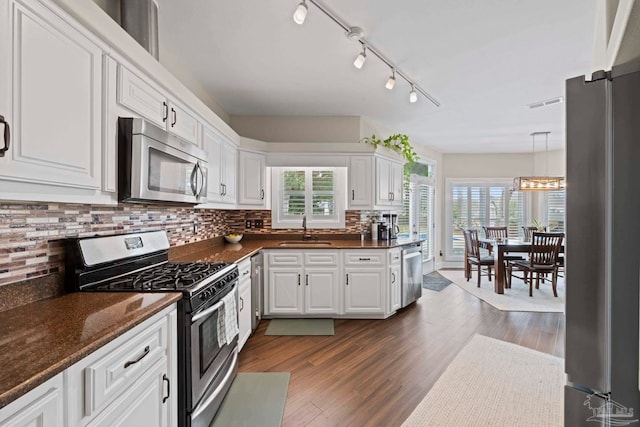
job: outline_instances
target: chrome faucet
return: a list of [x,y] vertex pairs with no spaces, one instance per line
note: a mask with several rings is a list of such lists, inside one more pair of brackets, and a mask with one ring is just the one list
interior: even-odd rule
[[311,240],[312,238],[311,233],[307,234],[307,222],[306,215],[304,215],[302,221],[303,233],[303,237],[302,235],[303,240]]

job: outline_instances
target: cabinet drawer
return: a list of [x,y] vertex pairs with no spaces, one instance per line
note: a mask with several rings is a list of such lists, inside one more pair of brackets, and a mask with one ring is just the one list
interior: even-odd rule
[[84,370],[85,396],[85,415],[91,415],[100,411],[106,404],[123,393],[127,389],[158,360],[166,356],[168,343],[168,325],[167,320],[163,318],[127,341],[115,350],[87,366]]
[[320,266],[320,265],[327,266],[337,266],[338,262],[338,253],[324,250],[313,252],[306,251],[304,254],[305,262],[304,260],[305,265],[309,265]]
[[401,253],[400,248],[396,248],[389,250],[389,264],[392,265],[399,265],[401,261],[400,259],[401,255]]
[[118,79],[117,102],[126,107],[162,128],[165,128],[169,112],[166,96],[161,93],[130,71],[122,66],[118,66]]
[[251,263],[250,258],[238,263],[239,279],[241,283],[244,280],[249,278],[250,280],[251,270]]
[[346,251],[344,254],[344,266],[385,266],[385,257],[388,251],[384,250],[379,251],[363,252],[357,251],[359,252]]
[[292,252],[276,251],[276,252],[267,253],[268,265],[273,266],[301,266],[303,259],[303,253],[297,252]]

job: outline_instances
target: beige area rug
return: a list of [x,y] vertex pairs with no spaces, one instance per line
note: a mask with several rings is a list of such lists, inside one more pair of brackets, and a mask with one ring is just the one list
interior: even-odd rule
[[436,426],[440,427],[483,426],[519,426],[554,427],[563,425],[563,405],[564,363],[563,359],[513,344],[479,335],[475,335],[450,364],[423,400],[401,427],[415,427]]
[[485,275],[482,278],[481,287],[477,288],[477,278],[475,270],[471,279],[467,282],[464,277],[464,270],[438,270],[442,275],[450,280],[459,287],[488,303],[500,310],[507,311],[552,312],[564,312],[565,302],[565,283],[563,278],[559,278],[557,286],[558,298],[554,297],[550,281],[540,282],[540,289],[533,289],[533,296],[529,297],[529,285],[516,278],[512,278],[512,288],[506,289],[504,294],[495,294],[493,278],[490,283]]

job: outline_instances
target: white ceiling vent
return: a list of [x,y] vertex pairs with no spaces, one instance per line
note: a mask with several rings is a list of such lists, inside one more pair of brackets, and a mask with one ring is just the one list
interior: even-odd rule
[[542,101],[540,101],[530,104],[526,105],[531,109],[533,109],[564,102],[563,101],[563,97],[561,96],[559,97],[558,97]]

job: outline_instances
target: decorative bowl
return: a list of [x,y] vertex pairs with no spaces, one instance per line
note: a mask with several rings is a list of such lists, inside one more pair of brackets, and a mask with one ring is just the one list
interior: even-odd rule
[[224,236],[225,240],[230,243],[238,243],[243,237],[243,235],[241,234],[232,233],[228,235],[226,235]]

